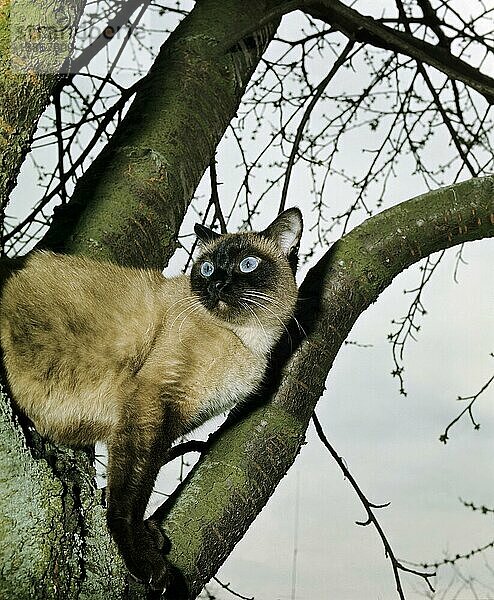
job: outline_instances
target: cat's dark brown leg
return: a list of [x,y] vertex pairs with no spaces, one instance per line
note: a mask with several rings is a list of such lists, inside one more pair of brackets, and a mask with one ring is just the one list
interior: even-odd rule
[[143,521],[144,513],[165,453],[172,442],[172,436],[167,434],[163,421],[164,415],[155,415],[151,420],[147,414],[145,419],[135,414],[128,415],[126,420],[108,443],[109,460],[108,465],[108,500],[107,519],[108,525],[129,570],[135,577],[150,584],[153,589],[163,590],[168,585],[171,575],[169,565],[162,551],[164,539],[156,524]]

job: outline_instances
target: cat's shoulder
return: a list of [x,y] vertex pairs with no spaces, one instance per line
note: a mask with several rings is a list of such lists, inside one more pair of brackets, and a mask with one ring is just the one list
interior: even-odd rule
[[107,279],[120,278],[124,280],[134,279],[155,281],[159,283],[163,278],[160,272],[154,269],[135,268],[121,265],[104,259],[100,260],[86,256],[58,253],[46,250],[36,250],[25,257],[23,267],[16,272],[22,277],[35,278],[47,277],[49,279],[62,275],[68,279],[72,277],[77,278],[90,275],[99,278]]
[[140,298],[148,302],[159,293],[164,280],[163,276],[158,270],[133,268],[82,256],[61,254],[42,250],[34,252],[27,256],[23,266],[8,279],[2,291],[2,301],[17,301],[29,299],[33,300],[49,296],[54,302],[58,299],[67,302],[81,303],[84,298],[93,297],[99,301],[105,298],[105,302],[112,304],[132,299],[134,303],[138,303]]

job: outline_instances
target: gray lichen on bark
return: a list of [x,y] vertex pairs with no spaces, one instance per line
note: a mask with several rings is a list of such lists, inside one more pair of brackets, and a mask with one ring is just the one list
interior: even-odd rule
[[100,492],[95,489],[94,472],[83,453],[73,450],[52,448],[42,457],[28,447],[24,433],[13,413],[9,399],[1,389],[0,397],[0,598],[30,599],[67,599],[122,598],[126,587],[127,574],[115,546],[108,535]]
[[40,588],[55,589],[58,584],[52,570],[48,568],[52,563],[53,549],[61,545],[65,534],[59,516],[62,511],[62,484],[53,477],[52,473],[45,461],[34,461],[27,447],[21,431],[15,422],[9,401],[2,390],[0,406],[0,487],[1,491],[0,550],[1,561],[0,582],[0,598],[36,598]]
[[[29,150],[32,138],[41,115],[50,102],[50,96],[59,80],[58,71],[71,53],[77,23],[85,4],[85,0],[18,0],[14,2],[2,2],[0,6],[0,207],[4,207],[15,184],[22,161]],[[60,23],[61,14],[64,21]]]

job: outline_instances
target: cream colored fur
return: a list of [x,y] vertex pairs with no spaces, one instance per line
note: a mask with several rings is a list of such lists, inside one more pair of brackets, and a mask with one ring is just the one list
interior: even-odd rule
[[150,428],[155,414],[160,414],[159,404],[170,403],[181,422],[180,433],[185,432],[212,416],[228,409],[255,389],[261,381],[270,348],[280,336],[283,326],[294,307],[296,291],[293,279],[287,275],[286,292],[290,298],[283,312],[276,308],[276,317],[257,309],[254,316],[241,325],[230,324],[209,313],[191,291],[187,276],[166,279],[156,271],[131,269],[78,257],[62,256],[46,252],[37,252],[29,258],[24,268],[9,279],[1,296],[1,341],[8,378],[15,400],[31,419],[40,432],[57,441],[69,444],[92,444],[98,440],[108,440],[129,408],[140,411],[139,418],[145,421],[148,413]]

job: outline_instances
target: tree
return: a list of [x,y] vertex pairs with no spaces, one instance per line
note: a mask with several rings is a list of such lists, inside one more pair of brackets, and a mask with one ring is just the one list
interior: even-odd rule
[[[494,179],[487,174],[491,157],[488,133],[494,83],[481,69],[492,48],[491,38],[479,34],[487,9],[470,20],[440,2],[398,3],[374,19],[336,0],[252,2],[200,0],[165,40],[147,76],[126,87],[119,86],[111,69],[102,77],[92,74],[93,91],[87,92],[69,64],[61,78],[48,77],[43,90],[28,86],[37,69],[15,73],[24,91],[20,93],[2,71],[4,84],[27,119],[14,123],[5,102],[3,127],[31,140],[41,106],[48,106],[50,90],[53,95],[53,129],[59,153],[53,184],[19,224],[4,223],[3,251],[20,251],[32,245],[140,266],[163,268],[177,247],[180,229],[204,172],[209,168],[212,186],[200,215],[223,227],[228,204],[219,198],[215,160],[217,148],[228,127],[244,158],[241,186],[243,219],[248,226],[283,182],[279,207],[284,206],[295,168],[303,165],[313,181],[318,242],[324,247],[332,231],[346,234],[311,268],[300,289],[299,328],[290,332],[292,344],[282,343],[273,358],[264,392],[239,413],[234,413],[207,444],[191,473],[159,512],[172,543],[170,559],[182,572],[192,598],[198,594],[244,534],[295,459],[334,360],[356,319],[405,268],[432,253],[469,241],[494,236]],[[148,594],[144,587],[129,580],[105,527],[101,498],[93,483],[92,454],[54,447],[26,425],[5,400],[2,404],[1,433],[2,513],[0,542],[3,564],[0,589],[5,597],[141,598]],[[406,148],[428,187],[450,184],[373,215],[384,201],[397,158]],[[346,171],[338,163],[343,136],[364,124],[382,138],[363,175]],[[137,20],[153,7],[147,2],[130,2],[102,17],[110,19],[101,36],[74,60],[79,66],[94,55],[127,19]],[[330,212],[325,199],[326,180],[331,174],[356,188],[356,195],[345,209]],[[5,198],[11,190],[26,150],[13,134],[5,140]],[[296,41],[276,37],[280,18],[297,10],[305,12],[309,29]],[[345,69],[353,68],[370,76],[359,90],[337,98],[328,90]],[[428,165],[426,149],[438,123],[442,124],[455,153]],[[253,176],[265,154],[277,149],[273,173],[252,199]],[[71,128],[62,122],[64,88],[82,101],[81,117]],[[323,103],[332,101],[337,109],[318,132],[310,129],[310,118]],[[319,52],[327,66],[324,78],[314,85],[307,62]],[[255,161],[245,158],[245,135],[256,135],[262,149]],[[82,150],[77,150],[75,134],[86,122],[95,125]],[[399,575],[403,568],[383,539],[396,576],[397,593],[403,595]],[[104,134],[108,141],[96,158],[88,160]],[[370,218],[347,234],[362,210]],[[53,202],[58,205],[51,219],[43,211]],[[279,120],[271,131],[267,119],[275,113]],[[377,524],[372,506],[367,503],[369,520]],[[269,53],[274,48],[286,48],[274,59]],[[62,2],[47,7],[46,14],[66,4]],[[108,86],[119,93],[112,104]],[[69,21],[75,23],[79,14],[74,8]],[[286,79],[291,69],[296,88]],[[294,48],[299,53],[296,62],[290,54]],[[35,231],[46,220],[47,230]],[[403,369],[397,357],[396,375]]]

